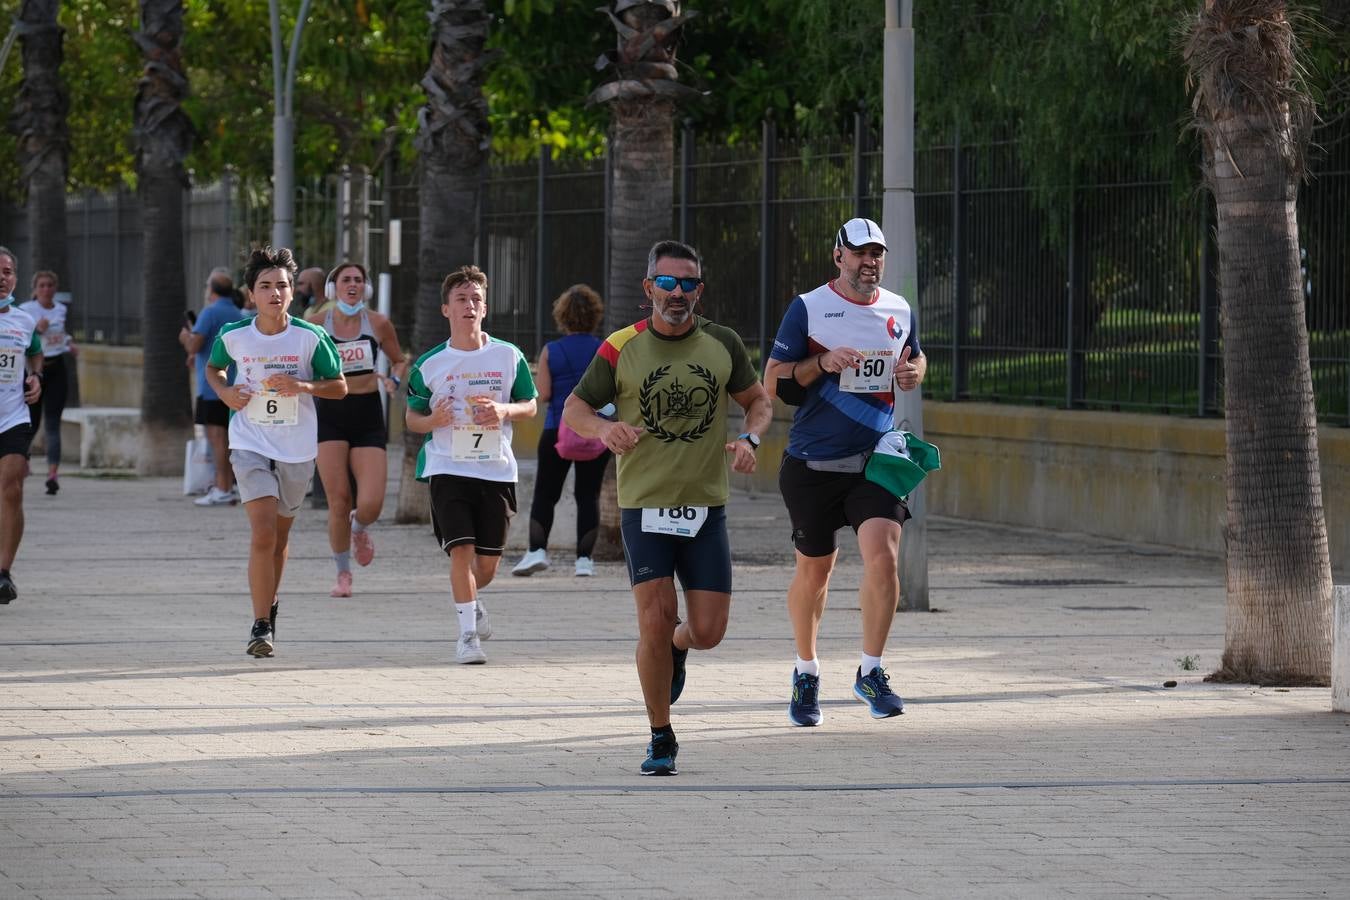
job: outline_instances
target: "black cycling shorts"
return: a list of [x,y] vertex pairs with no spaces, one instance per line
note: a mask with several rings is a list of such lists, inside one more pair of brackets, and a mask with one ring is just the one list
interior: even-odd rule
[[660,578],[677,577],[685,591],[698,590],[730,594],[732,586],[732,565],[724,506],[709,507],[707,519],[694,537],[644,532],[642,528],[642,509],[621,508],[621,530],[630,580],[633,585]]
[[378,391],[362,394],[351,394],[339,400],[316,398],[315,403],[318,421],[317,441],[321,443],[329,441],[340,441],[348,443],[351,448],[368,447],[385,448],[387,443],[384,411]]

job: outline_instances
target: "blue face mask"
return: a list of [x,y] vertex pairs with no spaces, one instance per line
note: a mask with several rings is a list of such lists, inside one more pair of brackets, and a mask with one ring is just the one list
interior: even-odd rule
[[9,296],[0,301],[0,309],[6,308],[13,303],[15,299],[12,293]]
[[349,304],[343,301],[339,300],[336,304],[342,313],[349,316],[357,316],[365,306],[365,302],[363,301],[356,304]]

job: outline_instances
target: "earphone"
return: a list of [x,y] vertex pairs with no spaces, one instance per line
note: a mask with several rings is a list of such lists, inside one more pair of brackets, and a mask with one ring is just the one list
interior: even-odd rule
[[358,263],[350,262],[341,262],[329,273],[324,289],[326,299],[335,302],[337,298],[336,283],[335,279],[345,268],[356,268],[361,272],[364,282],[364,301],[369,302],[373,297],[373,287],[365,267]]

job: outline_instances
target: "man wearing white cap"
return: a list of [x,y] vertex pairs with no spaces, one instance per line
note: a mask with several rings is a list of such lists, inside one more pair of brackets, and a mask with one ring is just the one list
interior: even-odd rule
[[882,658],[898,599],[897,563],[902,525],[910,513],[902,500],[863,475],[867,455],[894,423],[894,387],[910,391],[920,384],[926,370],[913,310],[903,297],[880,288],[887,245],[880,227],[868,218],[854,218],[845,223],[836,234],[834,256],[838,277],[793,299],[778,330],[764,379],[769,391],[797,408],[778,480],[792,523],[797,562],[787,598],[797,652],[789,710],[792,724],[811,727],[821,722],[819,702],[820,665],[816,655],[816,641],[837,553],[835,533],[847,524],[855,531],[864,566],[859,602],[863,618],[861,659],[852,690],[878,720],[903,713],[903,700],[890,689]]

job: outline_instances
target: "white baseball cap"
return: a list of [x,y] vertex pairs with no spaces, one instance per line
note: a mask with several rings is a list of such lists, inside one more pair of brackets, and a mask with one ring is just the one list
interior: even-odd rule
[[882,231],[877,223],[867,218],[854,218],[847,221],[839,230],[836,237],[835,247],[847,246],[851,250],[858,250],[869,244],[876,244],[887,250],[887,245]]

